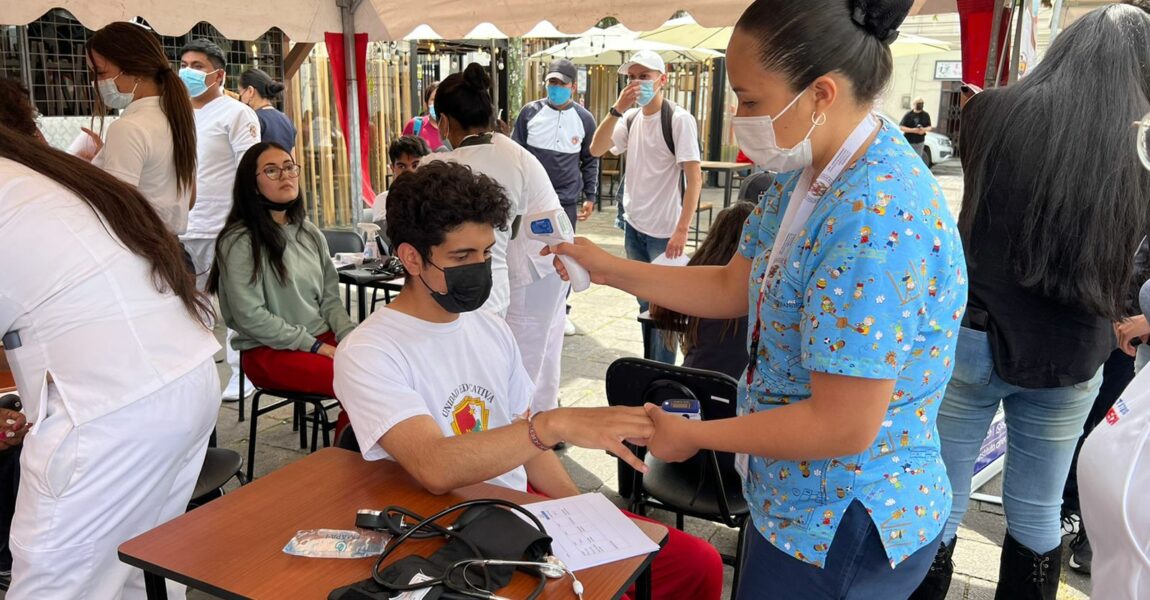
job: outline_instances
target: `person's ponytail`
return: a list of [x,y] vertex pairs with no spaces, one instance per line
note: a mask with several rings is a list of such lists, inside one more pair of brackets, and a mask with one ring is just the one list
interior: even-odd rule
[[174,70],[168,66],[159,70],[155,78],[162,91],[161,107],[167,118],[173,140],[173,159],[175,167],[178,190],[182,193],[189,192],[193,187],[197,172],[197,141],[193,107],[184,85]]

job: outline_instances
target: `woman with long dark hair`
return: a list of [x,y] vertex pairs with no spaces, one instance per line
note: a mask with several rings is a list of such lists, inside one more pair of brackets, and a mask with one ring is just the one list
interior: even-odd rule
[[122,543],[186,511],[219,409],[219,381],[212,355],[220,348],[208,326],[212,309],[185,268],[180,247],[141,192],[83,160],[55,150],[5,126],[0,126],[0,325],[3,342],[0,370],[11,370],[32,427],[24,442],[20,486],[10,539],[14,559],[10,600],[38,600],[48,598],[119,598],[131,590],[143,590],[143,573],[120,562],[115,549]]
[[87,129],[98,149],[92,163],[138,189],[153,206],[170,232],[177,235],[185,232],[189,210],[194,201],[195,180],[197,167],[196,132],[192,106],[184,86],[173,69],[155,34],[141,26],[126,22],[117,22],[100,29],[85,44],[88,65],[97,101],[97,114],[104,115],[108,109],[124,109],[119,118],[108,127],[105,141]]
[[249,149],[241,159],[236,175],[232,209],[217,242],[216,257],[208,282],[208,292],[218,294],[221,312],[228,327],[236,332],[231,342],[234,349],[242,352],[241,363],[245,374],[256,386],[332,396],[333,360],[337,343],[355,327],[340,300],[337,277],[323,233],[305,218],[305,209],[298,184],[299,167],[288,152],[275,143],[262,142]]
[[[663,336],[666,343],[677,345],[684,355],[683,366],[721,372],[737,379],[745,372],[748,360],[746,344],[747,320],[746,315],[731,319],[707,319],[681,314],[653,304],[650,313],[659,331],[672,332]],[[741,201],[721,211],[710,225],[706,237],[688,261],[687,266],[723,266],[738,252],[743,225],[756,205],[750,202]]]
[[954,506],[944,532],[944,546],[916,598],[944,598],[949,587],[956,532],[968,505],[974,463],[1000,402],[1005,411],[1008,434],[1003,498],[1007,524],[996,598],[1026,600],[1056,598],[1061,564],[1060,508],[1063,488],[1077,441],[1102,379],[1102,365],[1115,347],[1113,324],[1126,317],[1125,299],[1134,269],[1134,256],[1150,215],[1150,177],[1126,142],[1133,122],[1150,109],[1150,15],[1133,5],[1113,4],[1087,14],[1060,34],[1032,73],[1013,85],[977,94],[964,108],[961,154],[965,176],[964,199],[959,225],[968,257],[970,296],[958,341],[954,375],[942,404],[938,426],[943,456],[954,492]]
[[240,77],[240,85],[239,100],[254,110],[261,126],[261,141],[277,143],[290,154],[295,146],[297,131],[290,119],[273,105],[273,101],[279,98],[285,88],[283,83],[275,80],[261,69],[252,68],[243,72]]
[[951,368],[966,292],[962,246],[940,186],[896,128],[873,115],[874,99],[888,82],[893,68],[890,46],[912,0],[756,0],[737,21],[728,49],[728,78],[739,99],[733,127],[740,147],[759,167],[779,174],[745,223],[739,252],[724,266],[672,267],[622,260],[581,238],[555,248],[586,266],[592,278],[677,312],[716,320],[748,316],[750,365],[740,381],[739,417],[715,421],[691,421],[646,406],[656,429],[647,446],[657,458],[685,461],[703,448],[736,453],[753,526],[747,536],[737,598],[906,598],[923,578],[935,556],[951,497],[934,423]]

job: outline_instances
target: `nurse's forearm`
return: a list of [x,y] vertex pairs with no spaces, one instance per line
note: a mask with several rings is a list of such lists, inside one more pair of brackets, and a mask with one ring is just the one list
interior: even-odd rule
[[748,281],[750,261],[740,255],[736,255],[727,266],[702,266],[682,267],[653,265],[638,261],[620,260],[615,271],[607,276],[607,284],[663,307],[684,314],[703,318],[728,319],[746,316],[748,312]]
[[858,454],[875,444],[894,389],[894,380],[874,380],[812,372],[812,396],[805,401],[732,419],[685,423],[684,432],[692,446],[785,460],[818,460]]

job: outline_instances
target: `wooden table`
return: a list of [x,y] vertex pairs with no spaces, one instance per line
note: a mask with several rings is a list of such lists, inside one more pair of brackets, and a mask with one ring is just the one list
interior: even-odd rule
[[10,371],[0,371],[0,393],[14,392],[16,389],[14,378]]
[[[166,599],[164,577],[226,599],[310,600],[327,598],[331,590],[368,578],[375,559],[315,559],[287,555],[281,550],[299,529],[353,529],[356,511],[362,508],[382,509],[390,504],[403,506],[427,516],[460,501],[478,498],[500,498],[524,504],[541,498],[488,484],[472,485],[438,497],[426,492],[396,463],[389,461],[365,462],[357,453],[327,447],[119,546],[121,561],[144,570],[148,600]],[[577,572],[588,600],[606,600],[620,597],[652,561],[652,554]],[[538,579],[517,571],[510,585],[498,593],[513,598],[526,598],[534,588]],[[570,578],[549,581],[541,599],[574,599]],[[412,553],[428,555],[442,545],[442,540],[409,541],[396,558]],[[654,542],[664,541],[667,527],[643,521],[634,521]]]
[[724,191],[724,208],[730,207],[733,190],[733,181],[735,173],[744,170],[748,170],[752,169],[754,165],[749,163],[725,162],[717,161],[701,161],[701,169],[707,171],[726,172]]

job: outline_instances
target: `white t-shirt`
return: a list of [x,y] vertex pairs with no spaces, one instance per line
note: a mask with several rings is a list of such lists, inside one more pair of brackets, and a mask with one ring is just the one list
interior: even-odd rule
[[108,128],[104,147],[93,160],[93,164],[128,184],[135,186],[152,205],[170,232],[178,235],[184,233],[187,223],[191,193],[190,184],[183,194],[179,193],[174,158],[173,136],[166,116],[161,106],[161,98],[157,96],[138,99],[130,104]]
[[222,229],[233,204],[232,195],[236,172],[240,160],[246,151],[261,140],[260,124],[254,110],[227,96],[222,96],[195,110],[198,162],[196,203],[189,215],[185,238],[192,239],[215,239]]
[[[494,134],[490,144],[467,145],[445,153],[436,153],[424,159],[450,161],[470,166],[474,171],[492,178],[503,187],[512,205],[512,219],[545,211],[562,209],[547,172],[538,159],[520,145],[504,135]],[[510,303],[510,290],[529,284],[555,271],[552,257],[539,256],[544,244],[527,238],[523,231],[526,224],[520,226],[520,235],[511,240],[511,222],[505,231],[496,230],[496,244],[492,254],[494,283],[490,298],[483,308],[505,317]]]
[[386,219],[386,202],[388,191],[385,190],[377,195],[372,206],[372,222],[378,223]]
[[[365,460],[390,458],[377,442],[396,424],[416,416],[431,416],[446,437],[503,427],[528,411],[534,388],[524,369],[515,340],[505,322],[491,314],[481,310],[462,314],[454,322],[443,324],[428,322],[387,307],[375,312],[341,342],[334,362],[334,390],[349,417]],[[488,482],[524,492],[527,484],[526,470],[520,466]]]
[[211,332],[190,315],[176,295],[159,292],[148,261],[126,249],[82,199],[51,180],[9,159],[0,158],[0,285],[0,332],[19,332],[21,346],[4,349],[31,422],[40,423],[47,398],[46,376],[50,373],[70,417],[76,426],[106,415],[156,391],[199,366],[220,348]]
[[[674,234],[681,212],[680,180],[682,163],[700,161],[697,125],[694,117],[680,106],[675,106],[672,119],[672,131],[676,153],[672,155],[664,139],[660,111],[650,115],[642,115],[639,108],[630,109],[617,121],[612,137],[614,154],[628,153],[625,171],[624,202],[625,220],[641,233],[657,238],[669,238]],[[635,114],[629,135],[625,123]]]

